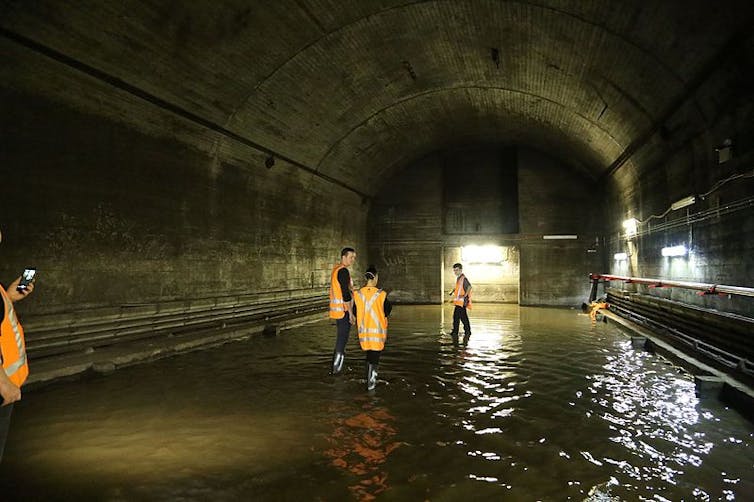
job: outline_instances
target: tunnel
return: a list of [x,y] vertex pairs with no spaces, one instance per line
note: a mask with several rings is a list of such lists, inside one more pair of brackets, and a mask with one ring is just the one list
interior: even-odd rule
[[[456,283],[452,265],[459,262],[473,285],[474,317],[492,333],[516,318],[515,341],[536,330],[538,314],[555,319],[552,330],[580,321],[586,330],[618,330],[628,346],[683,367],[699,400],[710,385],[716,398],[743,416],[744,443],[751,445],[754,392],[754,9],[749,1],[596,2],[467,0],[312,0],[183,2],[134,0],[69,2],[0,0],[1,110],[0,280],[6,288],[27,268],[37,269],[33,293],[13,307],[24,329],[30,373],[10,427],[5,467],[21,454],[13,435],[29,402],[50,400],[61,386],[128,385],[127,371],[180,371],[180,362],[232,346],[285,344],[312,329],[325,382],[334,328],[326,321],[331,274],[343,248],[354,248],[358,257],[350,272],[357,287],[372,264],[397,313],[390,327],[407,336],[396,352],[426,351],[425,341],[407,342],[420,332],[439,342],[439,355],[451,357],[449,292]],[[196,500],[302,499],[279,484],[245,484],[235,492],[193,493]],[[387,491],[306,490],[313,500],[382,497],[416,501],[417,492],[387,487],[382,477],[371,483]],[[160,492],[97,492],[79,492],[100,500],[171,499]],[[396,441],[391,413],[378,406],[369,417],[386,442]],[[606,303],[596,326],[578,312],[598,299]],[[547,350],[578,359],[566,341],[554,334]],[[338,422],[341,440],[363,426],[362,417]],[[500,482],[478,499],[499,501],[510,488]],[[457,500],[460,492],[427,489],[425,499]],[[754,484],[751,476],[729,486],[741,498]],[[557,498],[557,486],[550,491],[516,492],[518,497]],[[393,388],[414,378],[395,369]],[[269,361],[249,353],[264,375]],[[590,496],[583,485],[568,496]],[[675,497],[700,496],[683,487]],[[8,473],[0,486],[14,487]]]

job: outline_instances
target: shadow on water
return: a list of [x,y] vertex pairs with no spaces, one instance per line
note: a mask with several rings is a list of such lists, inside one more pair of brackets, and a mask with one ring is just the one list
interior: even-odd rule
[[397,306],[392,316],[387,348],[381,360],[378,389],[370,394],[365,391],[364,360],[353,332],[348,345],[344,375],[327,376],[335,328],[326,322],[299,328],[273,338],[260,337],[75,382],[62,383],[26,394],[15,411],[0,477],[1,500],[292,500],[640,500],[747,500],[754,491],[754,426],[720,403],[697,400],[691,377],[660,357],[632,348],[630,341],[607,324],[594,325],[576,311],[499,305],[478,305],[471,313],[473,336],[455,341],[448,334],[451,311],[437,306]]

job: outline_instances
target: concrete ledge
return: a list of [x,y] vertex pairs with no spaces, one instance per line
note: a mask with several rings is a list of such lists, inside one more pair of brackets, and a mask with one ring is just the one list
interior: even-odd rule
[[679,364],[695,377],[697,396],[703,399],[715,396],[734,407],[750,420],[754,421],[754,390],[732,376],[699,360],[664,341],[651,331],[609,311],[603,311],[605,316],[622,331],[631,337],[633,347],[638,347],[638,339],[645,339],[645,344],[640,345],[647,349],[658,353]]
[[642,336],[632,335],[631,338],[632,346],[635,348],[646,348],[648,341],[647,337]]
[[275,322],[274,327],[267,323],[223,328],[183,335],[146,339],[68,354],[35,360],[31,357],[29,361],[30,374],[23,390],[33,389],[63,379],[73,378],[89,372],[108,373],[120,368],[147,362],[188,352],[212,347],[235,341],[239,341],[272,329],[275,333],[307,324],[328,319],[325,313],[317,313]]
[[696,395],[700,398],[708,398],[712,397],[719,398],[725,382],[720,378],[716,376],[697,375],[693,378],[695,379]]

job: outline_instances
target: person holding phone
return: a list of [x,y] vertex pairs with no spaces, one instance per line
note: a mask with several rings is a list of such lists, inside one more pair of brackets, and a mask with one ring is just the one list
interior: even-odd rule
[[[0,316],[0,357],[2,361],[2,371],[0,371],[0,396],[2,400],[2,406],[0,406],[0,460],[1,462],[8,431],[13,407],[13,403],[21,399],[21,387],[26,380],[29,372],[26,357],[24,336],[23,329],[16,316],[13,304],[27,297],[34,289],[33,281],[28,282],[24,288],[18,288],[23,278],[19,277],[11,283],[7,289],[0,286],[0,296],[2,296],[2,312]],[[0,231],[0,242],[2,242],[2,235]]]

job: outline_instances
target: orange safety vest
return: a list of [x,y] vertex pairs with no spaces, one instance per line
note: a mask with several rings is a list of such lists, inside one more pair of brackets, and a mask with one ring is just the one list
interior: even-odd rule
[[591,307],[590,312],[590,317],[592,321],[596,321],[596,317],[599,310],[603,309],[607,309],[610,305],[606,302],[592,302],[590,306]]
[[375,287],[366,286],[355,292],[354,296],[357,312],[359,340],[362,350],[371,350],[380,351],[384,349],[387,333],[388,320],[384,312],[384,303],[387,293],[382,290]]
[[329,317],[333,319],[340,319],[344,317],[348,309],[343,299],[343,292],[337,277],[339,270],[346,267],[341,264],[336,264],[331,274],[331,285],[329,291],[329,297],[330,301],[329,306]]
[[[464,298],[466,297],[466,292],[464,288],[464,283],[465,275],[461,274],[457,279],[454,291],[454,298],[453,303],[458,306],[464,307]],[[467,303],[465,306],[467,309],[471,309],[472,302],[471,301],[471,295],[469,294]]]
[[4,317],[0,326],[0,349],[2,356],[2,367],[9,378],[13,383],[19,387],[25,382],[29,373],[25,349],[24,333],[21,325],[18,321],[11,301],[8,297],[4,288],[0,284],[0,292],[3,299]]

